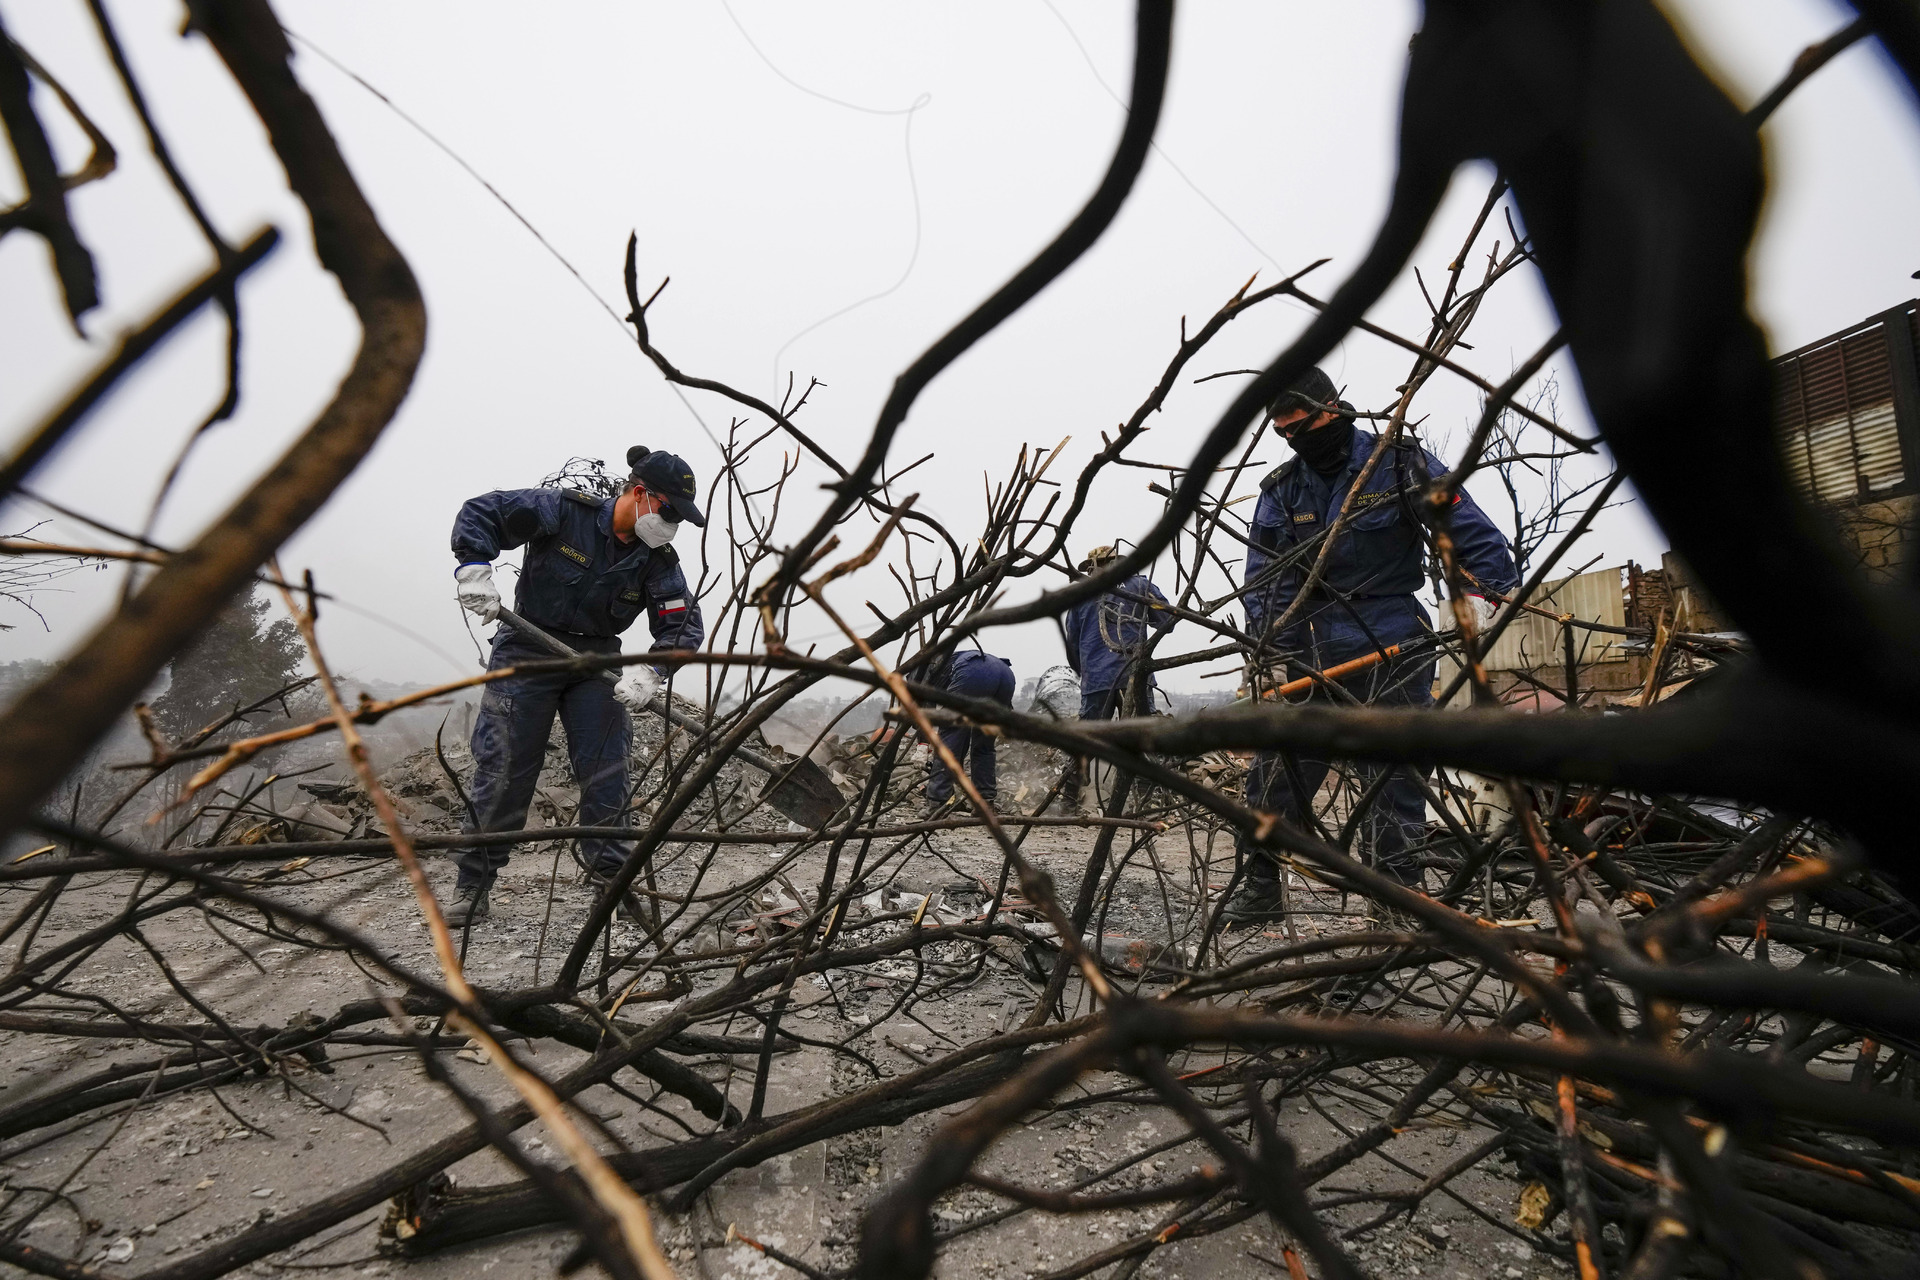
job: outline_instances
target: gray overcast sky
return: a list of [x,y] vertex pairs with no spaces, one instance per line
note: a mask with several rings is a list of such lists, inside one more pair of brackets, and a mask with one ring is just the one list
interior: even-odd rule
[[[855,457],[896,372],[1050,238],[1096,183],[1119,128],[1131,57],[1130,6],[1070,0],[798,4],[759,1],[550,5],[279,0],[282,21],[389,95],[502,191],[613,304],[625,238],[638,231],[642,280],[674,279],[652,316],[655,339],[680,366],[773,398],[788,372],[824,381],[802,421],[842,459]],[[1364,251],[1388,195],[1403,56],[1419,10],[1407,0],[1217,0],[1182,7],[1159,153],[1107,237],[1063,279],[941,377],[920,400],[895,450],[896,464],[937,451],[908,487],[964,536],[982,516],[982,474],[1003,475],[1021,444],[1074,436],[1063,463],[1076,470],[1155,382],[1188,315],[1198,324],[1256,270],[1267,280],[1324,256],[1323,297]],[[338,667],[372,678],[437,681],[473,670],[476,651],[453,601],[446,531],[459,502],[478,491],[533,484],[574,453],[616,461],[633,442],[684,453],[705,484],[717,459],[700,428],[608,314],[458,166],[337,69],[305,51],[296,61],[382,219],[421,279],[429,310],[429,349],[411,395],[372,457],[283,555],[360,611],[328,609],[322,634]],[[244,102],[202,40],[179,38],[176,5],[113,2],[122,37],[181,165],[232,241],[271,221],[289,240],[242,288],[247,338],[243,410],[202,445],[160,520],[163,539],[184,542],[304,429],[346,368],[357,333],[333,282],[313,261],[305,221]],[[1804,86],[1766,129],[1775,185],[1753,264],[1755,308],[1777,350],[1789,349],[1914,295],[1920,258],[1920,141],[1905,93],[1876,47],[1857,46]],[[14,439],[92,365],[112,336],[206,267],[206,254],[147,153],[79,0],[0,0],[9,31],[72,89],[120,149],[120,172],[74,194],[80,228],[100,264],[105,302],[82,342],[65,327],[41,242],[19,234],[0,242],[0,431]],[[34,483],[41,492],[121,525],[141,523],[169,458],[219,394],[220,328],[210,313],[161,351]],[[1758,98],[1803,47],[1851,17],[1826,0],[1672,0],[1668,7],[1740,103]],[[40,601],[52,631],[14,610],[0,656],[54,658],[111,610],[119,571],[71,579]],[[1523,274],[1499,286],[1472,335],[1474,368],[1499,379],[1554,327],[1536,282]],[[1133,456],[1178,464],[1230,395],[1231,381],[1184,382]],[[1233,325],[1192,374],[1262,364],[1304,324],[1304,309],[1273,302]],[[1139,469],[1107,473],[1072,550],[1144,529],[1160,506]],[[1405,354],[1364,336],[1351,337],[1327,364],[1354,402],[1380,406],[1408,368]],[[1416,262],[1432,280],[1451,258],[1491,175],[1465,171]],[[1612,513],[1580,560],[1656,560],[1665,543],[1634,511]],[[1477,396],[1444,373],[1424,399],[1429,443],[1460,442]],[[997,641],[1025,677],[1060,659],[1049,626]],[[1411,275],[1372,313],[1377,322],[1417,334],[1425,311]],[[806,461],[787,518],[805,515],[826,472]],[[84,142],[40,93],[63,158],[83,156]],[[1572,372],[1560,368],[1562,414],[1584,427]],[[0,515],[9,533],[46,514],[18,500]],[[707,424],[724,431],[728,405],[691,392]],[[94,541],[84,527],[54,519],[39,536]],[[0,200],[17,199],[18,176],[0,171]]]

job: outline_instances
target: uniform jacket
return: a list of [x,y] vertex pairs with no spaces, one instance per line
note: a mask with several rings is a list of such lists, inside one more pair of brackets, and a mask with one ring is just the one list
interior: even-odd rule
[[1010,660],[975,649],[963,649],[946,656],[927,672],[927,681],[935,686],[971,696],[976,695],[1000,679],[1002,670],[1011,671]]
[[[1378,642],[1400,642],[1430,628],[1430,620],[1413,595],[1425,583],[1423,541],[1414,505],[1423,486],[1446,469],[1433,455],[1412,443],[1391,447],[1357,498],[1358,508],[1328,560],[1325,582],[1352,600],[1349,608],[1329,594],[1308,601],[1283,636],[1269,639],[1283,648],[1365,652]],[[1332,525],[1355,478],[1378,443],[1376,434],[1356,428],[1348,468],[1330,479],[1295,458],[1280,466],[1262,483],[1245,563],[1246,603],[1250,634],[1264,637],[1268,623],[1285,613],[1309,573],[1319,548],[1308,550],[1291,565],[1269,573],[1269,567]],[[1519,586],[1515,562],[1507,539],[1470,497],[1461,492],[1452,509],[1450,532],[1462,565],[1488,590],[1507,593]]]
[[1126,683],[1129,664],[1145,642],[1149,630],[1165,632],[1177,623],[1173,614],[1154,609],[1128,596],[1145,596],[1166,605],[1165,597],[1145,575],[1134,575],[1113,591],[1075,605],[1062,618],[1069,663],[1081,678],[1083,692],[1111,690]]
[[704,623],[672,546],[650,548],[642,541],[622,542],[611,534],[615,500],[561,488],[500,490],[475,497],[463,504],[453,526],[451,547],[459,564],[489,563],[502,551],[526,545],[514,610],[541,628],[587,637],[612,638],[626,631],[645,608],[653,638],[652,651],[698,647],[704,639]]

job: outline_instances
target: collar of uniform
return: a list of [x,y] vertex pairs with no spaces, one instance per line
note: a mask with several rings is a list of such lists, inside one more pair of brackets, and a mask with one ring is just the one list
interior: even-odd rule
[[603,501],[595,517],[596,526],[605,539],[608,547],[609,571],[619,570],[631,567],[636,560],[644,558],[649,549],[644,541],[635,536],[630,545],[621,541],[613,532],[612,526],[614,510],[618,500],[617,496]]
[[[1330,492],[1344,497],[1378,443],[1378,435],[1355,426],[1348,465],[1345,471],[1334,477],[1323,476],[1304,465],[1298,469],[1303,473],[1310,474],[1327,486]],[[1384,473],[1377,467],[1374,476],[1379,477]],[[1383,459],[1382,466],[1388,461]]]
[[1378,444],[1379,436],[1375,433],[1356,426],[1354,430],[1348,470],[1348,476],[1357,475]]

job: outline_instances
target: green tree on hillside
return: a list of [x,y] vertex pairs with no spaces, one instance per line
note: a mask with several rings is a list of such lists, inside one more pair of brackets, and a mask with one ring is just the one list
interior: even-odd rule
[[176,742],[237,707],[260,700],[299,678],[306,652],[295,624],[288,619],[268,620],[269,602],[254,591],[223,610],[207,631],[172,663],[172,684],[150,707],[163,734]]

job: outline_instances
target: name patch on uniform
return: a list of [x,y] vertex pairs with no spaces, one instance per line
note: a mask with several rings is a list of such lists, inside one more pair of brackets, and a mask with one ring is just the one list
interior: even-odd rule
[[1317,521],[1317,514],[1309,512],[1305,513],[1295,514],[1292,518],[1292,522],[1296,524],[1312,523]]
[[658,610],[662,615],[684,612],[686,608],[686,602],[683,597],[663,602],[658,606]]
[[584,553],[565,544],[557,544],[557,550],[565,557],[583,566],[590,565],[590,557]]
[[642,597],[640,592],[636,590],[628,590],[621,593],[621,599],[630,602],[640,600]]

